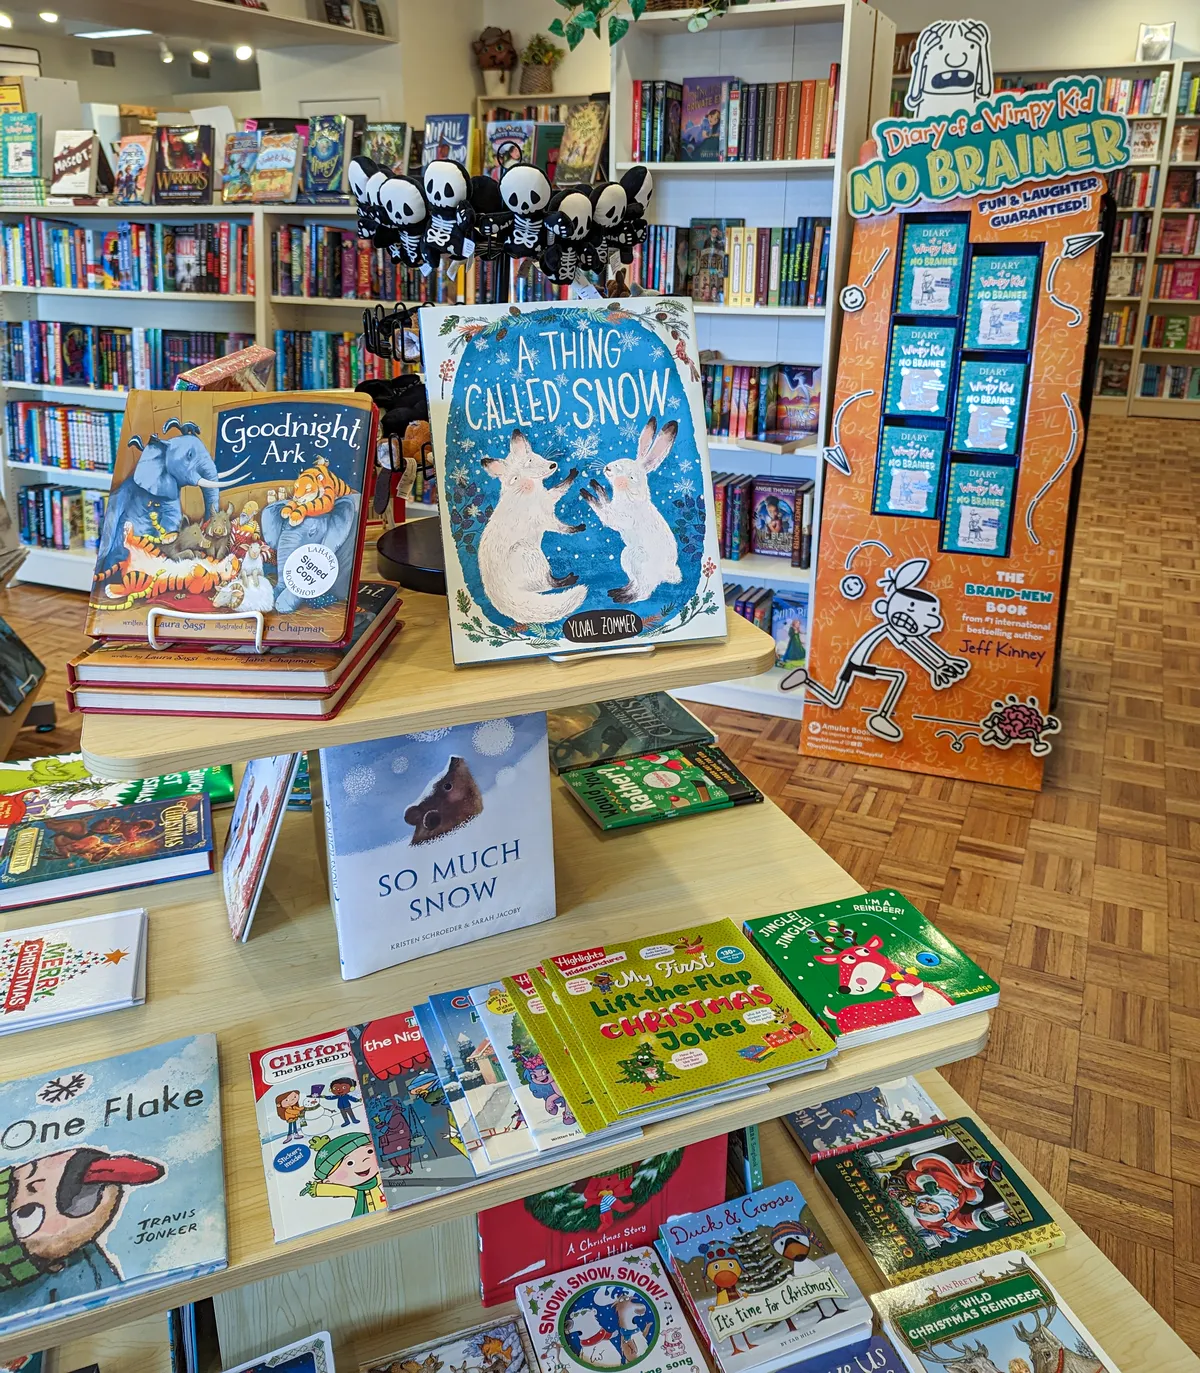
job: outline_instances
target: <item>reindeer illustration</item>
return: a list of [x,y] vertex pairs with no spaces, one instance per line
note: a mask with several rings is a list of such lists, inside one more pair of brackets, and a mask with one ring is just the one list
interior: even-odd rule
[[950,1373],[1003,1373],[992,1360],[985,1345],[977,1340],[972,1348],[964,1339],[961,1348],[951,1339],[942,1339],[936,1342],[950,1351],[947,1355],[939,1354],[931,1347],[920,1351],[921,1362],[941,1364]]
[[1016,1321],[1013,1327],[1015,1334],[1028,1346],[1033,1365],[1033,1373],[1103,1373],[1104,1366],[1085,1344],[1086,1353],[1066,1348],[1049,1327],[1058,1311],[1052,1304],[1045,1314],[1035,1312],[1035,1325],[1028,1330],[1021,1320]]
[[839,970],[839,993],[849,996],[862,996],[879,990],[893,995],[887,1001],[841,1007],[835,1011],[826,1006],[824,1014],[835,1021],[841,1034],[865,1028],[894,1022],[943,1010],[954,1004],[952,1000],[920,978],[914,970],[902,968],[881,953],[883,940],[872,934],[865,944],[839,950],[830,944],[814,956],[817,963],[837,965]]

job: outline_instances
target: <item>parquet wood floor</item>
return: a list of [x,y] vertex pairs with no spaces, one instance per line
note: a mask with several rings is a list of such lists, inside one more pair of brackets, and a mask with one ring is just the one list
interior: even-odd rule
[[[1040,795],[798,757],[798,724],[702,707],[726,747],[762,788],[866,887],[894,883],[1003,983],[988,1052],[947,1072],[948,1078],[1176,1329],[1200,1352],[1200,515],[1200,426],[1180,422],[1100,420],[1090,436],[1071,577],[1058,709],[1064,723]],[[18,586],[0,595],[0,611],[48,665],[41,697],[58,699],[60,727],[53,735],[24,735],[13,756],[77,748],[78,718],[66,715],[64,659],[82,645],[82,596]]]

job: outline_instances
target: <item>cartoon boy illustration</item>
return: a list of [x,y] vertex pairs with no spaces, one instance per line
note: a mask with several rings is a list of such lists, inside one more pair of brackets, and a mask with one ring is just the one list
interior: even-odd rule
[[285,1142],[301,1138],[301,1128],[306,1112],[302,1105],[299,1091],[293,1089],[276,1095],[276,1110],[279,1117],[287,1126]]
[[325,1099],[334,1101],[341,1113],[341,1122],[343,1126],[360,1123],[354,1112],[354,1104],[361,1104],[361,1098],[353,1094],[357,1084],[353,1079],[344,1077],[332,1080],[330,1084],[330,1092],[326,1094]]
[[873,603],[872,612],[882,622],[867,632],[849,650],[832,691],[813,681],[804,667],[793,670],[781,682],[782,691],[805,685],[817,703],[840,710],[856,677],[877,678],[890,683],[880,705],[866,720],[867,730],[887,742],[900,742],[904,733],[893,717],[908,680],[907,670],[872,662],[875,652],[885,640],[912,659],[928,674],[932,686],[939,690],[948,688],[969,672],[969,661],[948,654],[930,637],[945,627],[937,596],[921,589],[919,584],[930,567],[927,559],[910,559],[895,569],[888,569],[878,583],[886,594]]
[[386,1209],[386,1202],[380,1181],[377,1161],[370,1137],[366,1133],[355,1132],[330,1138],[318,1136],[309,1141],[316,1151],[314,1161],[314,1178],[301,1189],[300,1196],[323,1197],[354,1197],[352,1218]]
[[64,1298],[86,1295],[121,1283],[121,1270],[99,1242],[120,1213],[127,1187],[152,1184],[165,1176],[167,1168],[155,1161],[85,1146],[0,1168],[0,1320]]

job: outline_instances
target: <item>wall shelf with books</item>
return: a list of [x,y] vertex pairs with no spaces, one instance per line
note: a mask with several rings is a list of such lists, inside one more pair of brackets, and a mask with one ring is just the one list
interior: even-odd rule
[[765,159],[719,163],[697,163],[678,161],[636,163],[632,161],[621,161],[616,164],[617,171],[627,170],[636,165],[647,165],[656,176],[715,176],[719,178],[757,176],[767,173],[788,173],[830,174],[837,165],[837,158],[818,158],[794,159]]
[[246,293],[228,294],[178,291],[170,292],[143,290],[111,290],[81,287],[54,287],[35,285],[0,285],[1,293],[19,295],[35,295],[41,297],[85,297],[91,300],[153,300],[163,304],[252,304],[257,300],[255,295]]
[[[775,0],[775,3],[752,3],[729,9],[723,14],[709,17],[708,32],[719,34],[741,29],[792,27],[798,24],[840,23],[844,16],[844,5],[826,0]],[[686,32],[687,21],[700,12],[699,8],[684,8],[645,14],[639,21],[639,27],[643,32],[672,35]]]
[[11,469],[45,475],[60,483],[107,488],[111,485],[111,473],[102,471],[92,471],[55,467],[45,464],[10,460],[5,463]]

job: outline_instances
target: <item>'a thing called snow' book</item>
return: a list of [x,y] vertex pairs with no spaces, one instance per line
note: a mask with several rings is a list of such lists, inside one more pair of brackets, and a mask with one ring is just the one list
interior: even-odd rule
[[320,750],[331,900],[337,927],[343,977],[349,979],[440,950],[549,919],[556,914],[545,715],[535,713]]
[[208,1033],[0,1085],[0,1335],[7,1335],[42,1321],[61,1318],[223,1268],[226,1263],[226,1232],[216,1037]]

